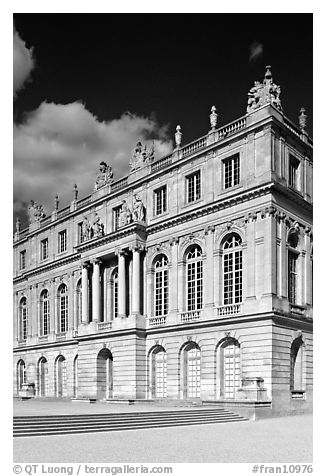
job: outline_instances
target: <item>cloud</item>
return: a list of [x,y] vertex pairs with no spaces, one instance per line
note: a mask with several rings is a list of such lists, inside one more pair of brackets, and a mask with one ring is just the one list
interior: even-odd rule
[[263,44],[256,41],[252,43],[251,43],[249,47],[249,62],[253,62],[263,55]]
[[13,89],[14,95],[21,89],[23,88],[24,84],[29,77],[31,72],[34,67],[35,63],[33,56],[33,50],[27,48],[24,41],[20,37],[18,33],[14,29],[13,36]]
[[87,110],[82,103],[76,102],[65,105],[43,102],[37,109],[26,116],[24,123],[14,126],[14,208],[16,212],[26,210],[27,203],[32,199],[44,205],[48,215],[53,209],[53,198],[58,192],[61,207],[67,205],[72,199],[72,189],[75,182],[78,186],[80,198],[92,191],[99,164],[102,160],[111,164],[116,179],[128,173],[131,154],[138,140],[147,145],[154,139],[156,158],[166,155],[172,150],[172,144],[167,135],[167,126],[160,126],[155,119],[124,113],[120,118],[107,122],[101,122]]

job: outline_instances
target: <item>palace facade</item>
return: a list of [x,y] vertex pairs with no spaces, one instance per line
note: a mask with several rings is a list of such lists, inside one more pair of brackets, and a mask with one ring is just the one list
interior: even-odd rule
[[306,112],[301,108],[298,127],[287,119],[282,110],[279,87],[275,85],[268,66],[263,83],[257,82],[249,92],[246,114],[226,126],[218,127],[216,109],[212,106],[209,134],[183,146],[180,125],[175,132],[175,148],[171,154],[156,161],[154,151],[138,143],[131,158],[129,175],[115,182],[111,167],[102,161],[91,196],[80,199],[75,185],[71,205],[60,210],[57,196],[52,214],[45,216],[42,206],[32,201],[29,208],[30,227],[22,231],[18,219],[14,241],[14,394],[19,395],[33,386],[36,397],[112,400],[129,399],[163,400],[184,399],[233,403],[262,402],[276,411],[307,408],[312,404],[312,141],[306,133]]

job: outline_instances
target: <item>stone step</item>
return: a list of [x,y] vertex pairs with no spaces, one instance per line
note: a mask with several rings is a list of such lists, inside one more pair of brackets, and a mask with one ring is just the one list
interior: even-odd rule
[[77,415],[65,415],[46,417],[39,416],[19,417],[14,417],[14,437],[38,436],[94,432],[133,430],[134,429],[156,428],[191,425],[247,421],[247,419],[231,412],[223,411],[196,411],[155,412],[141,412],[137,414],[127,414]]

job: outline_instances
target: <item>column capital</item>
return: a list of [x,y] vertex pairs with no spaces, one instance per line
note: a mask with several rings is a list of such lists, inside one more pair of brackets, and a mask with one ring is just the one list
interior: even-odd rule
[[136,252],[140,252],[145,250],[145,246],[144,245],[139,243],[134,243],[136,244],[132,244],[129,248],[133,253]]
[[90,265],[90,261],[88,260],[83,261],[81,263],[81,267],[84,268],[88,269]]
[[115,250],[115,255],[118,256],[126,256],[127,253],[126,250],[121,248],[122,247],[117,247]]
[[93,258],[91,261],[92,264],[95,265],[101,265],[103,261],[99,258]]
[[179,238],[177,237],[171,237],[169,240],[169,245],[172,246],[177,245],[179,242]]

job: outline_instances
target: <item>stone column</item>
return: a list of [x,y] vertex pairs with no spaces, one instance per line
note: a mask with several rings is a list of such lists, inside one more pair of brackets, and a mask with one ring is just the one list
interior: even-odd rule
[[133,256],[132,261],[133,270],[132,275],[132,302],[131,313],[135,315],[140,315],[140,254],[141,250],[139,246],[135,245],[137,246],[131,247]]
[[76,330],[77,330],[78,326],[78,300],[77,287],[76,283],[74,283],[73,298],[73,329]]
[[99,259],[95,259],[93,262],[92,289],[93,293],[92,298],[92,316],[93,322],[99,322],[100,320],[101,300],[101,296],[100,273],[100,266],[101,262]]
[[49,302],[50,308],[50,316],[49,329],[49,333],[50,333],[54,334],[56,329],[55,325],[56,319],[56,293],[55,282],[55,278],[51,278],[53,279],[50,279],[50,304]]
[[107,322],[113,320],[113,280],[111,276],[112,275],[112,271],[110,268],[110,278],[107,274],[106,281],[106,315],[104,320]]
[[311,246],[311,231],[310,227],[306,227],[305,232],[305,249],[306,253],[305,260],[305,269],[306,267],[305,278],[306,282],[305,283],[305,287],[306,291],[305,296],[305,300],[304,304],[312,305],[312,269]]
[[88,321],[88,296],[89,292],[88,273],[89,262],[84,262],[82,265],[82,323],[87,325]]
[[246,271],[246,279],[244,280],[246,283],[246,287],[244,290],[244,298],[249,299],[256,299],[256,253],[255,246],[256,248],[255,239],[255,230],[257,217],[256,213],[249,213],[248,217],[247,226],[247,259],[245,264],[244,262],[244,268]]
[[288,296],[287,281],[288,281],[287,274],[287,245],[286,240],[287,230],[285,221],[287,216],[283,213],[281,213],[280,218],[280,228],[281,240],[280,247],[281,245],[280,256],[280,295],[285,298]]
[[146,305],[146,309],[147,317],[151,317],[155,314],[153,314],[154,310],[154,289],[153,282],[154,270],[150,267],[151,268],[147,269],[146,276],[147,281],[146,292],[147,292],[146,297],[147,304]]
[[75,329],[74,328],[75,323],[74,314],[74,307],[75,309],[74,302],[75,289],[74,280],[74,273],[72,272],[73,273],[68,273],[68,321],[67,331]]
[[264,267],[265,270],[264,275],[264,289],[263,293],[265,296],[272,295],[276,295],[276,275],[277,271],[276,252],[276,223],[275,216],[276,210],[274,206],[270,206],[265,209],[264,238],[264,258],[265,262]]
[[125,256],[125,252],[121,250],[117,251],[118,257],[118,317],[126,317],[126,273]]

